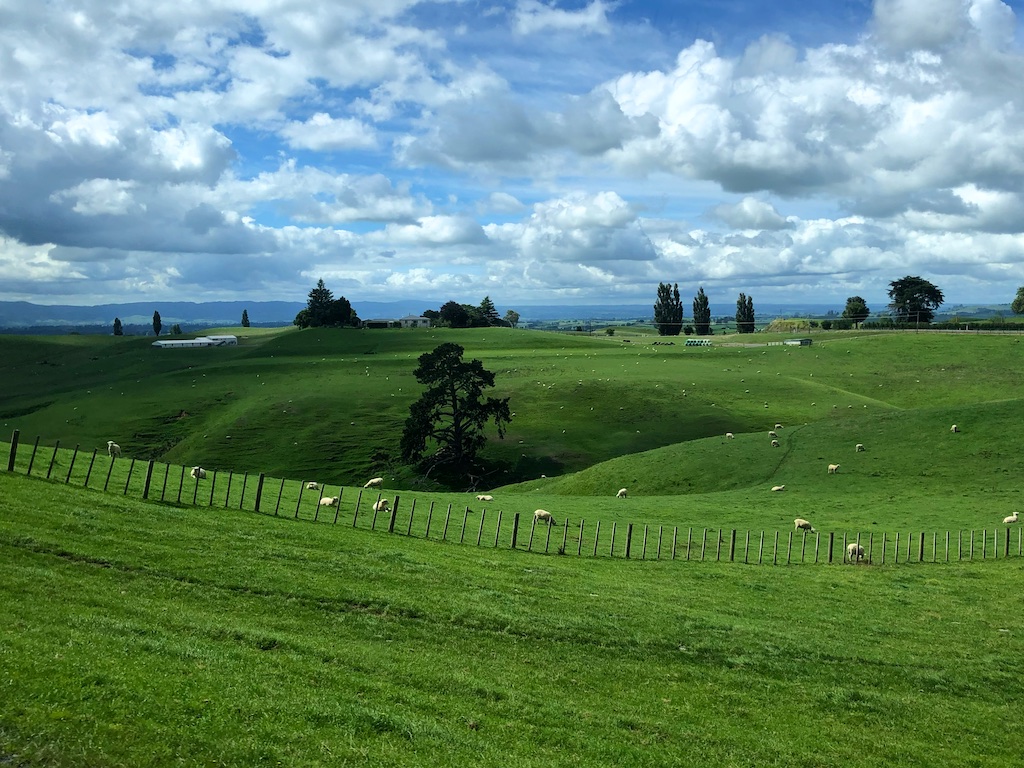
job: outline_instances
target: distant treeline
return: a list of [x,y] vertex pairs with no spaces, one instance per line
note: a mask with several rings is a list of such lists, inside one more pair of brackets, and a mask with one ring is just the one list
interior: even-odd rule
[[[113,335],[112,323],[100,325],[63,325],[59,326],[49,325],[32,326],[0,327],[0,334],[21,335]],[[204,323],[191,323],[187,325],[179,323],[182,328],[182,335],[197,335],[210,328],[217,328],[236,325],[229,321]],[[152,324],[123,324],[123,336],[154,336]],[[291,324],[283,321],[263,323],[252,322],[250,327],[283,327]],[[173,323],[166,323],[160,337],[166,337],[171,335],[168,330]]]

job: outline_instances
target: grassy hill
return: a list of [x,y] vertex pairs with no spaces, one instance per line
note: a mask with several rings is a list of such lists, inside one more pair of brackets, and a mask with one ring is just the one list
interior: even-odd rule
[[[405,536],[372,531],[365,512],[352,526],[352,499],[368,475],[385,474],[387,494],[401,493],[402,510],[469,506],[484,531],[475,495],[427,487],[390,459],[417,386],[411,375],[417,356],[454,339],[492,371],[516,414],[508,439],[490,443],[488,456],[501,470],[481,484],[494,494],[486,522],[543,507],[563,520],[673,527],[789,532],[797,515],[840,534],[1000,530],[1002,517],[1020,507],[1022,364],[1016,337],[838,333],[817,335],[812,347],[651,345],[655,339],[569,336],[502,329],[425,333],[248,330],[239,348],[157,351],[143,340],[81,337],[0,337],[0,424],[22,433],[17,472],[0,476],[0,764],[33,766],[196,765],[430,765],[1013,766],[1023,743],[1012,725],[1024,688],[1020,660],[1024,645],[1023,559],[1015,557],[893,566],[761,566],[663,558],[562,557]],[[71,446],[87,454],[115,438],[133,458],[188,465],[288,479],[281,516],[244,511],[237,480],[226,504],[149,503],[125,493],[127,461],[114,463],[110,493],[101,493],[107,461],[84,489],[85,457],[70,467]],[[292,516],[301,478],[344,490],[340,523],[312,521],[313,496]],[[35,434],[42,443],[32,479],[23,477]],[[56,439],[62,440],[52,481],[42,480]],[[778,422],[780,448],[771,448],[767,432]]]

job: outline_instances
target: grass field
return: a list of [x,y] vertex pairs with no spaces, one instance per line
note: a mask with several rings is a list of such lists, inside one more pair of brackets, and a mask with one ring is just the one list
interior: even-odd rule
[[[0,474],[0,764],[32,766],[293,765],[430,765],[1015,766],[1024,750],[1015,720],[1024,689],[1024,559],[1016,556],[906,565],[761,567],[684,558],[562,557],[492,545],[496,511],[530,517],[537,506],[555,511],[571,550],[578,520],[639,527],[789,533],[797,515],[838,536],[1005,530],[1000,519],[1020,507],[1022,367],[1016,336],[820,333],[811,348],[652,346],[649,341],[496,330],[465,332],[263,332],[234,349],[155,351],[141,339],[1,337],[1,424],[22,434],[15,473]],[[516,416],[507,441],[491,443],[488,457],[505,470],[463,493],[423,485],[390,458],[416,385],[411,375],[418,354],[454,339],[493,371]],[[385,495],[403,499],[395,536],[351,512],[365,477],[385,474]],[[343,494],[339,522],[319,518],[314,493],[297,505],[300,482],[312,478]],[[166,473],[173,491],[162,504],[141,500],[142,468],[153,459],[158,486]],[[181,464],[217,468],[218,479],[181,485]],[[126,455],[112,464],[100,453],[84,488],[92,451],[117,438]],[[253,477],[268,474],[261,515],[252,510]],[[441,509],[454,508],[448,541],[437,536]],[[41,442],[30,479],[24,477],[36,434]],[[780,448],[772,449],[766,432],[780,422]],[[485,489],[496,496],[486,511],[474,494]],[[431,540],[417,532],[433,509]],[[458,512],[471,507],[467,535]]]

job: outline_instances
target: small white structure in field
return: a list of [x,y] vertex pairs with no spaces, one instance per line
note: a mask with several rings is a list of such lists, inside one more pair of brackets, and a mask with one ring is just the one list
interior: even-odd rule
[[174,339],[160,340],[153,342],[151,346],[163,349],[171,349],[228,346],[234,346],[238,345],[237,337],[233,335],[212,335],[208,336],[200,336],[193,339]]

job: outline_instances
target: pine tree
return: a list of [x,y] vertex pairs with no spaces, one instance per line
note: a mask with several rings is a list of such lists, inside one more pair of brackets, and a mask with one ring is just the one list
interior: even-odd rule
[[500,316],[489,296],[485,296],[480,305],[479,309],[481,313],[486,320],[487,324],[492,326],[501,324]]

